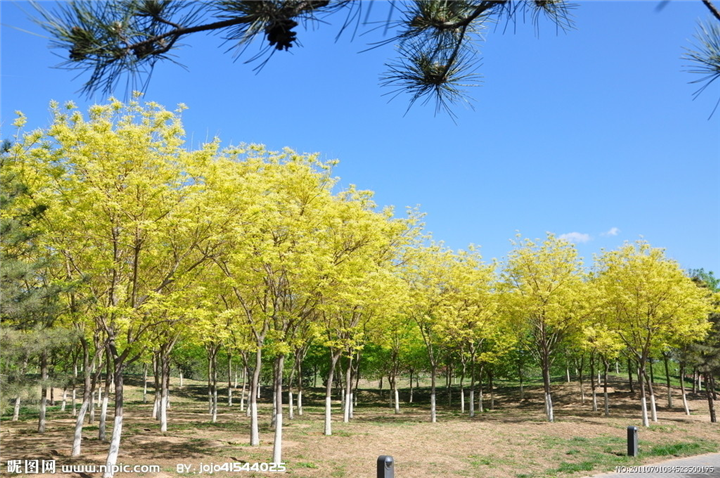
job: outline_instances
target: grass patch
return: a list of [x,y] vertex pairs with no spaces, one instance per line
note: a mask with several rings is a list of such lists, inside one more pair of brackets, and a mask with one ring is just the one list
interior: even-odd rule
[[700,440],[693,442],[683,442],[658,445],[654,446],[649,450],[648,454],[652,456],[679,456],[694,455],[715,452],[718,448],[717,444],[712,443],[705,440]]
[[573,473],[583,471],[590,471],[594,469],[596,462],[588,461],[577,463],[570,463],[564,462],[560,464],[556,471],[560,473]]

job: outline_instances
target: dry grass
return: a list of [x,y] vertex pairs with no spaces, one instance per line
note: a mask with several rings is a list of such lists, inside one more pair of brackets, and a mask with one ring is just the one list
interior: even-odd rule
[[[692,397],[692,416],[684,415],[678,396],[674,410],[659,408],[659,423],[642,430],[637,399],[618,383],[611,396],[611,418],[591,410],[590,400],[580,403],[577,384],[555,385],[556,422],[545,422],[540,390],[530,390],[521,403],[516,390],[500,390],[496,397],[496,409],[471,418],[459,412],[457,396],[452,408],[447,407],[447,397],[439,397],[438,423],[430,423],[427,403],[404,404],[398,416],[380,398],[378,390],[364,390],[352,422],[344,423],[338,407],[334,410],[333,436],[323,436],[323,411],[319,394],[307,397],[304,415],[285,422],[283,455],[288,475],[312,478],[350,477],[354,478],[375,477],[376,458],[380,455],[392,455],[395,460],[395,477],[406,478],[461,476],[470,477],[579,477],[611,470],[617,465],[630,465],[660,461],[663,453],[691,454],[717,451],[719,425],[709,423],[706,404],[700,396]],[[268,462],[272,455],[272,432],[269,427],[269,404],[261,408],[261,447],[249,447],[249,421],[236,404],[231,408],[221,404],[218,423],[210,423],[202,388],[198,385],[174,391],[168,432],[161,436],[158,424],[150,418],[151,406],[140,402],[137,389],[129,386],[124,433],[119,462],[129,465],[160,465],[163,472],[150,474],[121,474],[116,476],[178,476],[177,464],[191,464],[196,471],[201,463]],[[45,435],[36,434],[33,416],[19,422],[2,421],[2,464],[11,459],[52,459],[58,462],[58,474],[31,475],[41,477],[100,476],[87,474],[62,474],[59,469],[60,464],[103,464],[108,445],[97,440],[97,424],[85,427],[82,458],[72,460],[69,456],[74,420],[66,413],[54,411]],[[626,458],[626,427],[640,426],[641,457]],[[214,472],[215,477],[272,476],[272,473]]]

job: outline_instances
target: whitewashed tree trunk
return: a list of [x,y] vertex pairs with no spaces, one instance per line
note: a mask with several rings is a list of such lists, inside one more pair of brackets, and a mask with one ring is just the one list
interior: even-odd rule
[[647,407],[646,392],[644,375],[644,371],[638,368],[638,372],[637,376],[641,393],[641,401],[642,421],[644,427],[649,427],[648,412]]
[[250,394],[250,404],[249,409],[251,421],[251,431],[250,442],[251,446],[259,446],[260,442],[259,434],[258,413],[257,402],[260,390],[259,382],[262,363],[262,348],[258,347],[256,351],[256,358],[251,385]]
[[283,423],[282,400],[283,377],[284,359],[284,355],[280,355],[276,360],[276,367],[277,369],[275,395],[277,400],[275,426],[275,432],[273,446],[273,463],[278,464],[282,463],[282,435]]
[[657,414],[656,401],[654,393],[654,388],[651,380],[648,380],[647,374],[645,377],[648,387],[650,396],[651,410],[651,418],[653,422],[658,422]]
[[18,421],[19,419],[19,413],[21,406],[21,396],[18,394],[15,399],[12,421]]
[[64,386],[62,392],[61,412],[65,412],[67,403],[67,399],[68,393],[67,386]]
[[335,367],[340,356],[340,352],[331,351],[331,366],[329,369],[326,386],[325,407],[324,430],[324,435],[328,436],[332,435],[332,415],[331,417],[332,409],[332,386]]
[[350,419],[350,412],[352,405],[353,400],[352,393],[352,358],[350,358],[347,366],[345,382],[344,405],[343,422],[347,423]]
[[465,413],[465,393],[463,388],[461,386],[460,395],[461,413]]
[[431,372],[431,423],[437,423],[436,398],[436,367],[434,365]]
[[398,389],[396,385],[394,392],[394,401],[395,399],[394,406],[394,410],[395,414],[399,414],[400,412],[399,389],[398,391]]
[[680,365],[680,376],[681,392],[684,410],[685,410],[685,414],[689,416],[690,412],[686,396],[685,381],[685,368],[683,362]]
[[475,416],[475,404],[474,402],[475,398],[474,391],[474,387],[471,387],[470,391],[469,392],[469,414],[470,418]]
[[294,407],[293,394],[292,390],[288,390],[288,406],[289,404],[288,414],[289,420],[293,420],[294,418]]
[[82,403],[79,411],[77,415],[72,449],[71,456],[74,457],[80,456],[81,452],[82,436],[83,424],[87,410],[91,407],[91,403],[89,395],[85,393],[85,398]]
[[301,388],[298,392],[297,401],[297,403],[298,415],[302,416],[303,414],[303,409],[302,402],[303,392]]

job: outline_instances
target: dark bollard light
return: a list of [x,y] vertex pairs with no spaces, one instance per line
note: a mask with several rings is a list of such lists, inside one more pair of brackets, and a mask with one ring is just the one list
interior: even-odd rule
[[638,456],[638,427],[632,426],[627,427],[627,452],[628,456]]
[[394,461],[392,456],[380,455],[377,460],[377,478],[394,478]]

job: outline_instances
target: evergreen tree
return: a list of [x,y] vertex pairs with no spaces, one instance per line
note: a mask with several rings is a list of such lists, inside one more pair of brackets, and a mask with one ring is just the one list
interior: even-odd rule
[[[200,32],[216,32],[235,50],[243,54],[249,45],[259,39],[263,47],[248,61],[261,60],[260,69],[275,52],[298,48],[298,26],[325,24],[329,16],[346,16],[340,23],[340,32],[352,30],[354,35],[361,29],[380,28],[394,32],[381,44],[397,44],[398,58],[389,62],[382,83],[395,91],[409,93],[411,106],[417,100],[435,100],[436,108],[450,111],[451,104],[467,100],[467,87],[477,85],[478,45],[487,26],[495,22],[514,22],[519,18],[530,17],[535,25],[544,16],[560,30],[567,31],[573,27],[569,12],[571,5],[564,0],[412,0],[386,2],[367,2],[351,0],[216,0],[205,2],[185,2],[174,0],[116,0],[97,2],[90,0],[74,0],[51,11],[38,7],[40,22],[50,34],[54,45],[67,52],[68,58],[63,67],[88,71],[91,75],[84,86],[85,93],[101,90],[110,92],[124,73],[129,74],[135,89],[142,75],[144,85],[157,62],[165,60],[173,61],[181,39]],[[693,49],[687,49],[685,59],[691,62],[690,71],[704,76],[696,81],[704,84],[696,94],[701,92],[720,75],[720,13],[711,0],[702,0],[715,19],[700,24]]]
[[49,275],[54,257],[41,247],[41,232],[40,223],[47,208],[46,204],[35,202],[29,188],[14,165],[15,152],[11,142],[4,141],[0,154],[0,242],[0,336],[0,386],[3,405],[11,396],[15,402],[15,419],[18,414],[22,397],[29,394],[32,386],[37,384],[37,380],[30,380],[28,373],[32,367],[38,367],[41,387],[40,412],[38,431],[44,433],[48,377],[48,360],[51,352],[59,347],[67,345],[68,335],[52,328],[60,312],[59,294],[64,288]]

